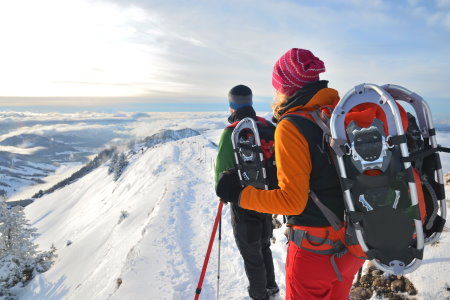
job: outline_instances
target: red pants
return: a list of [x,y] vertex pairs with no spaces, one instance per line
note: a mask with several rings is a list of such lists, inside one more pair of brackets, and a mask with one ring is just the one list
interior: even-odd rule
[[347,252],[343,257],[334,257],[342,277],[342,281],[339,281],[330,261],[331,255],[316,254],[298,247],[290,240],[287,254],[286,265],[286,300],[313,300],[317,299],[324,300],[348,300],[351,286],[355,275],[364,262],[364,260],[358,258]]

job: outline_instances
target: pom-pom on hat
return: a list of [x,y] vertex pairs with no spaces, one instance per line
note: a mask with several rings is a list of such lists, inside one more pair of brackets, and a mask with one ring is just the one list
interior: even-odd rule
[[318,57],[314,56],[312,52],[308,50],[296,48],[293,48],[288,51],[276,62],[273,70],[272,83],[273,87],[278,91],[289,96],[293,94],[307,84],[319,80],[319,74],[325,71],[325,67],[324,62],[319,59]]
[[248,87],[244,85],[237,85],[231,89],[228,95],[229,105],[231,109],[237,110],[241,109],[243,107],[248,106],[252,106],[252,90]]

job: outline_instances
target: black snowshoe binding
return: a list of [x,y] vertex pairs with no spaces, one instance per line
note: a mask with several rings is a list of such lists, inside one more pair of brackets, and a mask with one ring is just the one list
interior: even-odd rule
[[[446,217],[445,194],[443,176],[438,151],[447,151],[437,145],[435,132],[429,107],[421,97],[402,87],[393,85],[378,86],[373,84],[362,84],[354,88],[341,99],[331,115],[329,122],[331,133],[330,143],[334,153],[346,204],[346,213],[347,229],[357,240],[367,257],[381,270],[398,275],[411,272],[419,267],[423,256],[424,245],[436,241],[442,231]],[[352,120],[348,126],[344,125],[345,118],[352,108],[363,103],[373,103],[382,108],[388,124],[384,124],[381,120],[375,118],[369,128],[361,128]],[[396,101],[405,101],[414,108],[419,125],[416,124],[413,116],[409,115],[408,132],[404,132],[400,113]],[[426,216],[420,211],[420,201],[425,202]],[[388,136],[384,133],[387,126]]]
[[242,186],[246,186],[250,185],[260,189],[269,189],[269,185],[265,166],[262,148],[257,125],[254,119],[248,117],[243,119],[237,124],[232,133],[232,142],[235,156],[236,166]]

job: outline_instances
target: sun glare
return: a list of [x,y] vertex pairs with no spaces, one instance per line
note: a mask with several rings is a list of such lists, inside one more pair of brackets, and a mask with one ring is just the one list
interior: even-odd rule
[[[158,57],[164,50],[157,47],[157,43],[139,43],[139,25],[149,21],[151,16],[137,7],[121,8],[113,4],[83,1],[58,1],[54,0],[34,1],[17,1],[2,2],[0,12],[0,35],[2,39],[2,46],[0,50],[0,96],[121,96],[131,96],[143,94],[148,87],[145,83],[157,77],[158,72],[162,65],[161,61]],[[159,31],[153,30],[147,34],[147,39],[157,37]]]

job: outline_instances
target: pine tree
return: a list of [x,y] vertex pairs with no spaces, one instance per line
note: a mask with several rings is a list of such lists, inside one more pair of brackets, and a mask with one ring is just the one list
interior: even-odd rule
[[114,181],[117,181],[120,177],[123,172],[127,166],[128,165],[128,161],[127,161],[125,156],[124,153],[121,153],[115,166],[114,173]]
[[114,154],[111,159],[110,162],[108,170],[108,175],[114,172],[117,163],[119,158],[117,154],[118,153],[114,153]]
[[35,270],[40,273],[46,272],[53,265],[54,261],[57,256],[56,251],[56,247],[52,244],[50,251],[46,251],[38,253],[35,258]]
[[0,201],[0,293],[7,294],[4,290],[14,286],[20,282],[26,282],[31,279],[35,272],[46,272],[51,266],[56,256],[54,245],[50,251],[39,252],[33,241],[38,235],[35,228],[32,228],[26,219],[25,214],[22,207],[16,206],[10,209],[4,201]]

